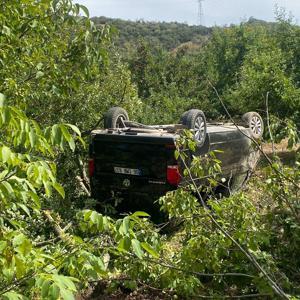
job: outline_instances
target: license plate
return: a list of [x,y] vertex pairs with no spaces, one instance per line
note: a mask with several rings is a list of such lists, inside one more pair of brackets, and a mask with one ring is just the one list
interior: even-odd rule
[[138,169],[123,168],[119,167],[114,167],[114,172],[118,174],[131,175],[136,176],[140,176],[142,175],[142,171]]

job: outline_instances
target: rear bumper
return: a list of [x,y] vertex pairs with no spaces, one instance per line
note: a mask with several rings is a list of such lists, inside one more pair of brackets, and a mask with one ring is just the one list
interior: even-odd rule
[[142,211],[148,213],[151,217],[152,221],[156,223],[162,223],[166,221],[166,214],[161,211],[159,202],[159,198],[165,195],[169,191],[175,190],[177,188],[168,185],[148,184],[150,183],[140,186],[135,186],[127,188],[125,187],[113,185],[106,185],[100,184],[98,179],[98,184],[91,180],[92,198],[98,200],[100,210],[102,210],[107,204],[112,206],[118,214],[129,213],[133,213],[137,211]]
[[[91,178],[91,183],[92,197],[100,202],[115,204],[114,198],[122,199],[120,207],[126,210],[132,206],[133,211],[142,210],[147,212],[151,210],[151,206],[156,206],[155,204],[160,197],[165,195],[169,191],[175,190],[176,187],[170,185],[163,180],[133,177],[124,175],[117,176],[98,176],[96,178]],[[158,206],[154,209],[157,210]]]

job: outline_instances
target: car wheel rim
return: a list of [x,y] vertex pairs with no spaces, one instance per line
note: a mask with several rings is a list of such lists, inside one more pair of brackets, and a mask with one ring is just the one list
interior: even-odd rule
[[262,132],[262,123],[259,117],[255,116],[251,119],[250,124],[250,128],[254,134],[255,133],[256,135],[260,135]]
[[202,116],[197,117],[197,118],[195,122],[195,130],[194,128],[195,135],[195,139],[200,142],[202,142],[204,140],[205,134],[205,122]]

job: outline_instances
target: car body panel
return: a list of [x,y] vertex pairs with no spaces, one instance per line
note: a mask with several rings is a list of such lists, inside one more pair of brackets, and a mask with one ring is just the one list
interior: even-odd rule
[[[161,129],[157,130],[153,129],[147,130],[136,131],[117,129],[119,130],[96,130],[92,132],[90,146],[90,158],[94,159],[95,163],[95,172],[91,179],[92,197],[100,200],[109,199],[115,196],[126,199],[123,203],[123,210],[128,211],[130,207],[130,204],[134,204],[132,210],[145,208],[146,204],[152,203],[167,192],[178,188],[169,184],[166,177],[167,167],[178,164],[174,157],[175,141],[180,137],[179,133],[171,133]],[[244,127],[224,124],[220,125],[208,124],[205,144],[197,149],[194,155],[203,155],[214,150],[219,150],[216,157],[222,161],[222,170],[224,177],[228,178],[237,174],[245,174],[253,169],[259,157],[258,152],[253,149],[249,129]],[[125,170],[129,174],[120,174]]]

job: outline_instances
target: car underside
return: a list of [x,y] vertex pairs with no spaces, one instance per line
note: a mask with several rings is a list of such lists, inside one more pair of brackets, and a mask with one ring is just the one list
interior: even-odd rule
[[[253,140],[261,137],[263,130],[262,118],[256,113],[247,113],[243,125],[239,125],[231,123],[207,123],[202,111],[194,109],[183,114],[180,124],[162,125],[145,125],[130,121],[125,110],[118,108],[112,108],[105,117],[105,129],[94,130],[91,134],[89,154],[89,166],[92,195],[101,204],[109,204],[113,206],[120,212],[129,212],[137,210],[142,210],[155,215],[159,210],[157,199],[168,192],[172,191],[185,184],[182,165],[179,160],[175,159],[174,152],[176,148],[176,143],[185,130],[192,130],[196,146],[193,156],[202,156],[212,151],[217,151],[217,158],[221,161],[222,169],[222,176],[233,191],[240,188],[254,169],[259,158],[259,153],[253,146]],[[199,180],[199,189],[206,182]],[[259,129],[253,125],[260,125]]]

